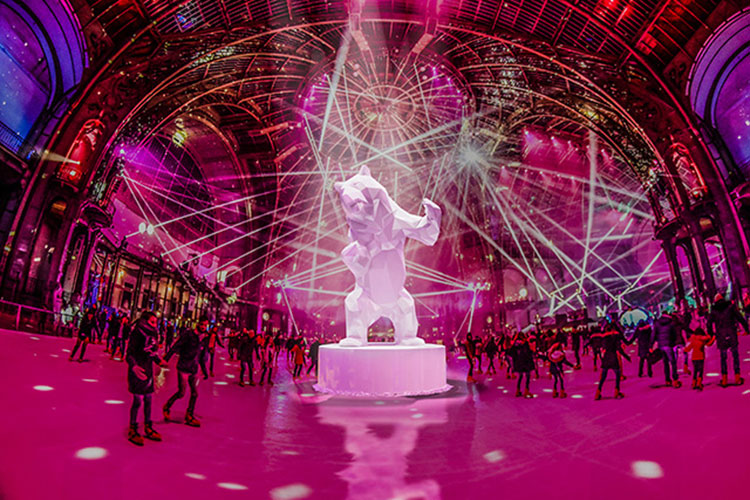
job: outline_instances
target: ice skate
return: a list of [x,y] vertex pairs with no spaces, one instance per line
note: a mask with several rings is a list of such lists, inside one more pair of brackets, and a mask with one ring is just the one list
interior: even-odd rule
[[128,441],[138,446],[144,446],[144,440],[142,436],[138,432],[137,425],[129,427],[128,437]]
[[163,440],[161,436],[158,432],[154,430],[151,424],[146,424],[144,428],[144,437],[150,440],[159,442]]

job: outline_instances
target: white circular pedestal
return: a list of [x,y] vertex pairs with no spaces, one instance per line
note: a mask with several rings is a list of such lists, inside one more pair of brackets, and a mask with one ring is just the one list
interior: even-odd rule
[[444,346],[431,344],[417,346],[383,345],[372,344],[358,347],[343,347],[336,344],[320,345],[318,381],[314,388],[321,392],[339,395],[365,397],[389,397],[427,395],[448,391],[451,387],[446,383],[446,362]]

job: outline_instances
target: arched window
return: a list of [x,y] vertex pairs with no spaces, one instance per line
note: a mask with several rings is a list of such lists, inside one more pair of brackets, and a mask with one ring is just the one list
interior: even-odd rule
[[80,81],[86,64],[86,50],[79,23],[67,0],[1,0],[0,5],[0,143],[15,153],[20,153],[24,148],[24,143],[38,135],[47,120],[43,120],[45,111],[53,111],[61,105],[65,105]]
[[724,141],[737,166],[744,175],[746,179],[750,178],[750,50],[747,51],[742,59],[738,61],[725,80],[719,91],[714,114],[716,127]]
[[719,27],[706,42],[698,55],[691,71],[688,92],[693,109],[706,125],[718,134],[731,162],[746,181],[750,178],[750,6],[734,15]]

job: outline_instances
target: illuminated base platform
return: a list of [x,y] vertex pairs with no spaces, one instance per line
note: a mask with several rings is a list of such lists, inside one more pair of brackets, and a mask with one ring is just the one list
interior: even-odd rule
[[318,383],[313,387],[318,391],[331,394],[358,397],[388,397],[428,395],[444,392],[452,387],[446,383],[446,358],[444,346],[431,344],[417,346],[385,345],[371,344],[359,347],[343,347],[337,344],[330,344],[319,347],[319,368]]

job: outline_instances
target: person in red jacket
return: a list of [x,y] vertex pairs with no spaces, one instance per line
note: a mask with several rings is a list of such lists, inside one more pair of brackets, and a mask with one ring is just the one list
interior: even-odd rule
[[296,379],[301,376],[302,369],[304,365],[305,355],[304,349],[302,346],[302,337],[298,337],[295,341],[292,350],[295,365],[293,373],[293,379]]
[[462,344],[469,366],[469,370],[467,376],[467,382],[475,382],[473,375],[474,366],[475,348],[475,342],[471,333],[470,332],[466,334],[466,340]]
[[703,378],[705,355],[705,347],[712,345],[715,339],[705,333],[703,329],[698,327],[690,337],[689,341],[684,350],[687,353],[692,351],[693,371],[693,379],[692,388],[702,392],[703,389]]

